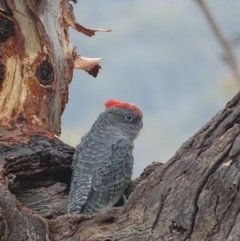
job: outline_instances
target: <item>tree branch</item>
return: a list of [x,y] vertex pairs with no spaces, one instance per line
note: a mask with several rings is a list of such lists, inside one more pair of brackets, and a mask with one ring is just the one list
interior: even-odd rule
[[195,1],[199,6],[203,13],[214,35],[221,46],[224,52],[224,59],[227,63],[234,77],[238,84],[240,84],[240,75],[238,61],[236,56],[235,55],[231,42],[224,33],[214,17],[204,0],[195,0]]

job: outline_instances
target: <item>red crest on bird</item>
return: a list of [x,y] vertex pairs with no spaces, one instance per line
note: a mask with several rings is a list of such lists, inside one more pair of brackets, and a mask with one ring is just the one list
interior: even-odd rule
[[133,111],[135,111],[140,115],[142,116],[143,114],[139,107],[138,107],[135,105],[127,102],[123,102],[111,99],[109,100],[105,103],[106,110],[107,109],[115,107],[121,108]]

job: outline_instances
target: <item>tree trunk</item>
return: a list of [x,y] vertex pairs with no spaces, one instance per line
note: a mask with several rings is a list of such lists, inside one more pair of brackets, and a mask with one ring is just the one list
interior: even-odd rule
[[240,240],[240,217],[239,213],[240,207],[239,199],[240,195],[239,191],[240,175],[239,169],[240,165],[240,130],[239,126],[240,114],[240,92],[231,100],[224,110],[220,112],[196,134],[181,146],[174,156],[165,165],[155,164],[147,168],[137,184],[136,188],[132,192],[127,202],[123,207],[111,209],[105,212],[93,216],[75,215],[63,215],[54,220],[48,221],[51,240],[93,240],[115,240],[122,240],[127,241],[134,240],[148,240],[165,241],[169,240],[182,241],[188,240],[197,241],[209,240],[226,241]]
[[[67,30],[69,25],[90,36],[97,30],[87,29],[76,23],[68,0],[49,1],[38,1],[30,0],[22,1],[0,0],[0,40],[1,48],[0,71],[0,106],[1,110],[0,121],[0,234],[1,240],[10,241],[51,241],[98,241],[129,240],[183,241],[187,240],[198,241],[208,240],[227,241],[240,240],[239,192],[240,174],[240,92],[235,96],[232,101],[196,134],[186,142],[166,164],[155,163],[148,167],[140,177],[132,182],[126,191],[129,201],[123,206],[94,215],[66,215],[66,205],[71,174],[70,166],[74,149],[60,141],[55,135],[60,134],[60,118],[67,102],[68,86],[71,80],[73,68],[79,60],[69,43]],[[97,71],[99,70],[98,59],[95,65]],[[89,73],[92,69],[85,68]]]
[[5,11],[0,18],[0,25],[2,38],[1,45],[1,56],[2,76],[0,94],[0,102],[1,116],[0,120],[1,132],[5,134],[15,132],[26,133],[44,133],[47,131],[59,135],[60,133],[60,118],[68,99],[68,86],[72,78],[73,62],[73,58],[72,49],[69,41],[67,25],[62,12],[65,8],[61,5],[65,2],[59,0],[54,2],[49,0],[45,2],[29,0],[23,1],[16,1],[7,0],[8,11],[14,14],[9,14]]

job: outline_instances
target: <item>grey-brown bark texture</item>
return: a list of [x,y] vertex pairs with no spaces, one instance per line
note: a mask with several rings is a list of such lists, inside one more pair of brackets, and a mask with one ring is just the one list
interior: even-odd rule
[[50,1],[36,1],[0,0],[0,111],[0,238],[4,241],[109,241],[116,240],[131,241],[207,241],[240,241],[240,196],[239,192],[240,172],[240,92],[235,96],[232,101],[196,134],[186,142],[166,164],[154,163],[145,170],[141,177],[131,183],[126,192],[129,201],[123,206],[110,209],[102,213],[90,216],[66,214],[66,205],[71,174],[70,166],[74,149],[60,141],[55,135],[60,133],[60,117],[67,102],[68,86],[71,80],[74,64],[89,71],[88,67],[95,61],[97,72],[99,68],[99,58],[89,62],[86,58],[77,57],[69,42],[67,30],[71,26],[89,36],[93,35],[96,30],[86,29],[75,22],[71,7],[67,0]]
[[[239,200],[240,166],[240,93],[238,93],[233,100],[196,134],[181,146],[174,156],[165,164],[156,163],[147,168],[142,176],[131,184],[127,194],[131,193],[127,202],[124,206],[111,209],[103,213],[91,216],[66,214],[67,185],[69,184],[71,173],[69,167],[74,149],[56,139],[51,139],[39,136],[33,136],[24,144],[16,144],[11,146],[1,145],[1,178],[2,182],[0,189],[1,219],[0,223],[2,240],[50,240],[54,241],[97,240],[160,240],[164,241],[171,240],[177,241],[192,240],[202,241],[209,240],[240,240],[240,204]],[[6,186],[10,189],[10,193]]]

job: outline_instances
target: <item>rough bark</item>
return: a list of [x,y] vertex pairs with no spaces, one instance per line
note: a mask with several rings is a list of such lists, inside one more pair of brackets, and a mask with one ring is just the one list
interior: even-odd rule
[[63,143],[58,139],[52,139],[42,136],[32,135],[26,143],[15,144],[10,146],[3,144],[0,145],[0,167],[1,171],[0,198],[0,234],[1,240],[17,241],[24,240],[49,240],[48,227],[47,221],[41,217],[52,218],[66,213],[67,187],[70,181],[71,173],[70,166],[74,150],[75,149]]
[[[228,103],[225,109],[219,113],[197,133],[185,143],[181,147],[176,153],[166,164],[159,167],[150,175],[140,182],[130,196],[125,206],[91,217],[85,217],[81,215],[71,216],[62,216],[50,222],[50,233],[53,233],[63,225],[65,230],[56,237],[50,236],[54,240],[163,240],[182,240],[228,240],[240,240],[239,224],[240,196],[239,192],[240,174],[239,170],[240,162],[239,156],[240,150],[240,130],[239,126],[240,114],[240,93],[238,93],[232,101]],[[69,228],[65,229],[68,222]]]
[[[133,181],[128,201],[124,206],[111,209],[99,214],[90,216],[64,214],[66,210],[63,205],[67,197],[67,186],[70,180],[71,173],[69,167],[74,149],[56,139],[51,139],[39,136],[32,136],[27,143],[8,146],[1,145],[1,176],[2,182],[0,186],[1,196],[1,230],[3,240],[28,240],[28,235],[35,235],[40,240],[64,241],[85,240],[91,241],[102,240],[160,240],[164,241],[169,240],[183,241],[188,240],[224,240],[231,241],[240,239],[239,224],[240,196],[239,192],[240,176],[239,168],[240,164],[240,93],[238,93],[233,100],[196,134],[181,146],[174,156],[164,165],[157,163],[151,165],[137,181]],[[24,237],[21,239],[16,239],[12,237]],[[21,229],[17,226],[22,223]],[[10,189],[11,193],[7,190],[6,186]],[[31,207],[31,210],[23,206]]]
[[[68,40],[67,27],[71,26],[90,36],[97,30],[86,29],[75,22],[71,7],[67,0],[50,1],[36,1],[30,0],[22,1],[0,0],[0,44],[1,48],[0,75],[0,135],[0,238],[5,241],[23,241],[27,240],[50,241],[111,241],[116,240],[131,241],[171,241],[203,241],[207,240],[240,241],[239,191],[240,177],[240,92],[235,96],[232,101],[188,141],[184,143],[172,158],[165,164],[155,163],[148,167],[140,177],[132,182],[126,192],[128,200],[124,206],[116,207],[95,215],[66,215],[66,205],[71,174],[70,166],[74,149],[60,141],[55,135],[60,133],[60,117],[67,101],[67,89],[70,82],[76,56]],[[89,70],[85,65],[83,69]]]

